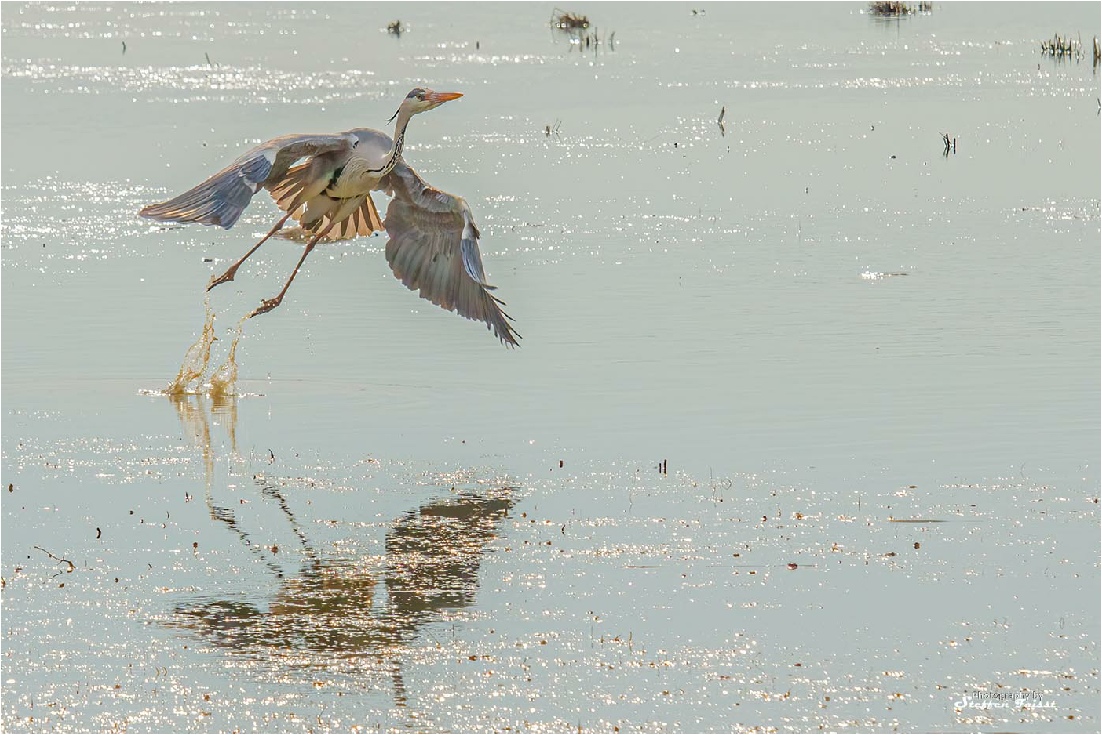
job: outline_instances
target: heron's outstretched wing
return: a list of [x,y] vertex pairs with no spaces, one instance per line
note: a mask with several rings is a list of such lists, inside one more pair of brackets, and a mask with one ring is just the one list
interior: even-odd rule
[[428,186],[406,163],[400,161],[391,173],[380,181],[379,188],[393,195],[384,221],[389,238],[385,251],[386,258],[396,276],[410,289],[420,291],[420,296],[447,310],[455,311],[466,318],[484,322],[505,345],[518,346],[519,335],[513,329],[509,315],[502,311],[503,302],[489,292],[496,288],[486,283],[478,242],[480,235],[467,204],[464,200]]
[[343,133],[334,135],[287,135],[270,140],[248,151],[228,166],[197,186],[167,201],[147,206],[138,212],[141,216],[161,221],[215,225],[228,229],[234,225],[254,194],[266,185],[273,185],[284,177],[298,159],[325,156],[340,165],[340,161],[348,156],[359,140],[355,135]]

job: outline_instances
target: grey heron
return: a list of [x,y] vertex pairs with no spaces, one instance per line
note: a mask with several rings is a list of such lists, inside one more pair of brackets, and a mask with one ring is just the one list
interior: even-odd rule
[[[197,186],[169,200],[144,207],[138,214],[153,220],[233,227],[255,194],[266,188],[284,214],[268,233],[226,271],[209,282],[207,290],[233,279],[240,265],[293,217],[309,235],[303,254],[278,295],[265,301],[247,316],[251,318],[278,307],[305,260],[320,240],[349,238],[385,229],[389,237],[384,254],[394,273],[410,290],[419,290],[420,296],[443,308],[484,324],[508,347],[517,346],[519,337],[485,277],[479,246],[480,234],[466,200],[429,186],[401,157],[404,138],[411,117],[463,96],[454,92],[438,92],[418,87],[409,92],[392,118],[395,124],[393,140],[383,132],[367,128],[355,128],[339,134],[295,134],[278,137],[258,145]],[[381,221],[370,192],[379,190],[391,196],[385,219]]]

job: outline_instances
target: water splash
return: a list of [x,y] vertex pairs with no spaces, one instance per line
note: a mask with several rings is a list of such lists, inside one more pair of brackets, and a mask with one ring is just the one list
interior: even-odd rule
[[226,359],[211,375],[209,383],[203,384],[202,379],[210,364],[212,345],[218,340],[214,329],[215,316],[208,296],[204,302],[206,313],[203,327],[199,336],[186,352],[178,373],[174,380],[162,390],[147,392],[175,398],[192,395],[208,395],[216,405],[225,404],[228,399],[236,395],[236,381],[238,373],[236,358],[237,347],[243,335],[243,327],[247,317],[242,318],[233,330],[233,336]]
[[179,396],[191,394],[196,392],[189,389],[189,385],[194,381],[202,377],[210,361],[211,347],[216,338],[214,330],[214,324],[215,316],[210,304],[209,295],[204,302],[206,312],[204,325],[198,339],[188,348],[177,376],[162,392],[167,396]]
[[247,315],[240,320],[234,330],[234,335],[225,361],[211,376],[209,387],[209,394],[215,402],[224,401],[226,397],[235,395],[235,387],[238,371],[236,360],[236,350],[243,333],[243,327],[248,318]]

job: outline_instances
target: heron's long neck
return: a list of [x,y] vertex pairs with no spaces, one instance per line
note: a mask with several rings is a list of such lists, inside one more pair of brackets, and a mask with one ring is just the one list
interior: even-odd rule
[[408,123],[412,115],[408,110],[400,110],[395,124],[395,128],[393,140],[393,147],[383,167],[381,174],[385,176],[393,169],[401,158],[401,154],[404,142],[404,137]]

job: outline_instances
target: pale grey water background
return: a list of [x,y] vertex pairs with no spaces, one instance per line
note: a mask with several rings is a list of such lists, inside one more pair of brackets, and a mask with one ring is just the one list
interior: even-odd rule
[[[608,43],[585,53],[548,28],[552,4],[4,5],[2,9],[3,333],[3,726],[6,731],[876,730],[1097,732],[1099,728],[1099,78],[1090,65],[1041,58],[1042,37],[1099,33],[1098,4],[938,4],[932,14],[886,22],[867,17],[863,4],[753,5],[575,4]],[[139,395],[168,383],[203,321],[203,286],[274,221],[275,207],[259,200],[235,229],[159,228],[135,217],[138,207],[190,187],[257,141],[288,132],[382,127],[408,88],[421,84],[467,96],[412,121],[406,157],[431,183],[468,198],[482,227],[485,263],[525,341],[510,353],[481,328],[416,298],[389,275],[378,236],[316,250],[282,307],[248,325],[238,353],[243,397],[225,404]],[[286,277],[301,246],[275,240],[212,298],[221,336]],[[1029,694],[1012,709],[954,707],[966,692]],[[942,157],[941,132],[957,137],[957,154]],[[409,28],[399,39],[384,31],[397,18]]]

